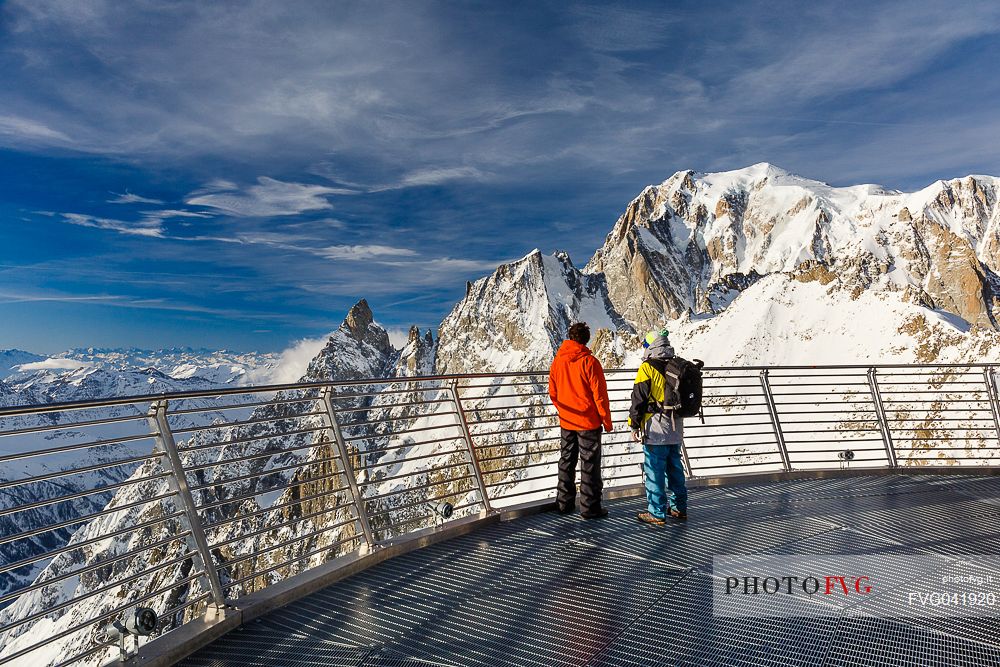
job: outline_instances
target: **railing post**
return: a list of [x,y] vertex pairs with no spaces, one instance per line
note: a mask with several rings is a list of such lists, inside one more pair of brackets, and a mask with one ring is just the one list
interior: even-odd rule
[[767,404],[783,465],[785,472],[791,471],[791,467],[789,455],[783,433],[781,428],[775,403],[768,380],[769,374],[768,369],[763,369],[760,374],[760,380],[765,399]]
[[994,366],[986,366],[983,370],[987,393],[990,400],[991,410],[995,427],[997,432],[998,442],[1000,442],[1000,394],[996,382],[996,371]]
[[168,400],[164,399],[152,404],[148,419],[156,434],[157,448],[166,460],[170,474],[166,481],[177,495],[182,506],[187,525],[194,543],[193,547],[202,561],[212,596],[212,603],[219,609],[226,607],[226,600],[223,589],[194,500],[189,487],[186,476],[167,417]]
[[882,436],[889,465],[892,469],[898,467],[898,465],[888,420],[884,408],[877,380],[877,369],[874,367],[870,367],[867,373],[868,380],[877,418]]
[[447,385],[454,403],[463,437],[469,453],[471,465],[476,482],[480,492],[484,509],[488,514],[493,512],[487,488],[485,484],[478,456],[474,446],[466,416],[458,391],[458,382],[456,378]]
[[[683,466],[684,466],[687,477],[694,478],[695,476],[692,471],[688,454],[685,444],[684,445],[683,440],[680,446],[682,457]],[[645,481],[644,473],[643,475],[643,480]],[[643,469],[644,471],[644,464]]]
[[332,403],[332,388],[328,386],[322,389],[321,396],[327,418],[341,462],[341,468],[348,485],[356,510],[356,514],[369,550],[374,550],[377,546],[366,512],[364,502],[350,459],[349,452]]

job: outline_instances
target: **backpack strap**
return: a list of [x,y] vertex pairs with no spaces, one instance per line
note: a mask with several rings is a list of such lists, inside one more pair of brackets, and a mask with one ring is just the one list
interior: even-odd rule
[[[650,395],[645,411],[646,414],[653,415],[658,414],[662,412],[662,404],[658,401],[653,400]],[[665,368],[663,360],[650,358],[643,361],[643,363],[647,364],[656,371],[662,375],[664,375]]]
[[[673,392],[675,396],[679,396],[680,375],[681,371],[678,364],[672,363],[674,359],[667,360],[651,358],[644,361],[664,377],[669,387]],[[671,412],[671,418],[675,405],[666,405],[660,402],[650,400],[647,409],[647,414],[653,414]]]
[[650,358],[643,361],[649,365],[658,372],[665,375],[666,367],[666,360],[654,358]]
[[680,396],[680,380],[684,370],[684,361],[677,357],[673,357],[663,363],[662,373],[668,380],[675,395]]

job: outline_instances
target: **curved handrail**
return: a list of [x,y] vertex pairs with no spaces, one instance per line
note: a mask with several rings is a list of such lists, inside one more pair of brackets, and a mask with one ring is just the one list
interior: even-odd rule
[[[32,644],[31,627],[44,616],[58,640],[63,662],[96,657],[88,634],[122,612],[109,598],[142,599],[168,619],[164,632],[210,614],[226,618],[225,609],[286,592],[287,583],[310,573],[343,574],[329,563],[370,563],[460,527],[496,517],[523,503],[548,502],[555,485],[558,427],[544,388],[545,372],[514,372],[376,379],[227,388],[0,409],[0,460],[6,464],[0,540],[8,548],[0,567],[0,665],[44,647],[45,638]],[[696,481],[751,475],[819,474],[823,471],[869,471],[949,465],[961,471],[996,465],[1000,438],[1000,398],[994,366],[987,364],[706,368],[705,421],[686,420],[685,466]],[[606,488],[612,493],[639,490],[641,454],[625,428],[605,435]],[[632,369],[607,370],[615,422],[622,423],[628,406]],[[94,546],[113,539],[114,557],[107,560]],[[443,503],[455,509],[448,519],[439,514]]]
[[[286,391],[305,389],[321,389],[333,386],[350,386],[388,384],[398,382],[403,379],[413,382],[456,380],[505,377],[536,377],[548,375],[548,370],[495,373],[473,373],[423,376],[410,376],[406,378],[381,377],[329,382],[305,382],[263,385],[252,385],[202,390],[180,391],[114,397],[85,401],[75,401],[20,405],[0,408],[0,417],[5,417],[131,404],[138,402],[151,402],[163,399],[171,400]],[[868,370],[874,366],[867,364],[832,364],[828,365],[771,365],[728,367],[722,366],[704,366],[703,371],[708,372],[781,370],[790,371],[845,370]],[[910,368],[924,370],[963,368],[974,369],[992,369],[995,365],[987,363],[968,363],[918,364],[877,364],[878,369],[897,369]],[[636,372],[635,368],[622,369],[606,369],[607,373]]]

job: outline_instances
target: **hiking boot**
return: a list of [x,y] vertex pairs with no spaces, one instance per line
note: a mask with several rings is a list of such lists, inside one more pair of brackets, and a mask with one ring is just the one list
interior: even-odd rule
[[675,520],[681,522],[686,522],[688,518],[686,511],[681,511],[675,508],[671,508],[669,512],[670,516]]
[[654,515],[649,512],[641,512],[637,514],[637,519],[641,522],[657,527],[661,527],[665,526],[665,520]]
[[595,519],[602,518],[608,516],[608,510],[603,507],[596,509],[597,510],[581,512],[581,517],[585,519]]
[[568,506],[558,506],[557,511],[559,514],[564,515],[572,513],[575,509],[575,505]]

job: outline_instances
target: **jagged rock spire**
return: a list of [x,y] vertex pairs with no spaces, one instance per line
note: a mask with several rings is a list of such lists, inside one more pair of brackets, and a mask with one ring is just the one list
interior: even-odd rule
[[372,312],[366,300],[363,298],[351,308],[346,317],[342,325],[348,332],[358,340],[362,340],[369,327],[374,321]]
[[407,344],[401,352],[395,367],[394,375],[398,377],[409,377],[433,374],[434,368],[435,346],[431,332],[428,330],[423,337],[418,326],[410,326]]
[[307,381],[325,381],[342,379],[362,379],[386,377],[391,371],[397,352],[391,345],[387,331],[374,320],[373,314],[366,300],[362,299],[350,309],[339,329],[332,334],[323,349],[310,363],[302,380]]

